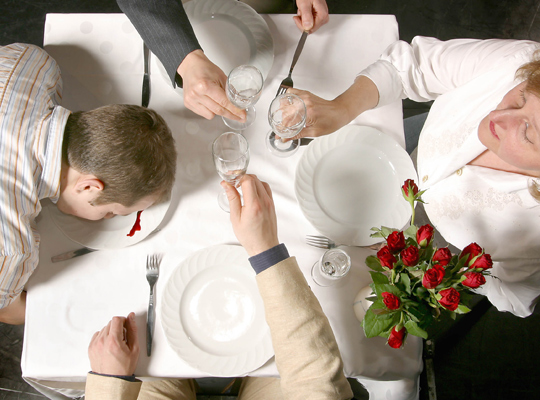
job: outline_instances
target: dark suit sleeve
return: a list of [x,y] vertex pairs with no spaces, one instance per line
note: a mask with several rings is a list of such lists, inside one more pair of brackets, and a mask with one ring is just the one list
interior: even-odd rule
[[148,47],[162,62],[174,86],[175,83],[176,70],[185,57],[194,50],[201,49],[184,9],[181,0],[116,0],[119,6],[133,24]]

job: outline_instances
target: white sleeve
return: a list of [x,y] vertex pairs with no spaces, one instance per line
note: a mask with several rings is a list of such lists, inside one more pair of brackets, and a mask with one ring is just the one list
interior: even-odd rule
[[495,39],[484,40],[470,39],[457,39],[446,41],[441,41],[437,39],[419,36],[414,38],[411,44],[401,41],[395,42],[387,48],[378,61],[368,67],[359,74],[369,77],[376,85],[379,91],[379,107],[400,99],[409,98],[415,101],[422,102],[436,99],[439,95],[465,84],[479,75],[493,68],[505,61],[506,57],[519,57],[522,52],[533,53],[539,46],[537,42],[526,41]]
[[536,259],[513,259],[493,263],[492,276],[487,278],[486,284],[475,290],[476,293],[486,295],[492,304],[500,311],[505,311],[510,312],[517,316],[523,317],[527,317],[534,311],[535,305],[540,295],[540,271],[538,264],[540,260]]

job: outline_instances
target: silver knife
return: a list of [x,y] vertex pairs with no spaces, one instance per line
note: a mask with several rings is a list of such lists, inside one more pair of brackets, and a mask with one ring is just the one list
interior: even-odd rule
[[302,51],[309,32],[305,31],[302,34],[294,54],[293,56],[293,60],[290,68],[289,75],[291,75],[294,67],[299,58],[300,55]]
[[142,107],[148,107],[149,103],[150,95],[150,88],[149,65],[149,48],[143,43],[144,66],[144,71],[142,91]]
[[[84,247],[76,250],[70,251],[56,255],[50,258],[53,263],[64,261],[80,256],[96,251],[96,249],[93,249]],[[161,230],[162,229],[156,229],[150,233],[145,239],[150,237]]]

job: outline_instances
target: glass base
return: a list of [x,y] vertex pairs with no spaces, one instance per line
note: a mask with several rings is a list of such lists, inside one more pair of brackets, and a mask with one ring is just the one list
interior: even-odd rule
[[246,121],[242,122],[222,117],[223,121],[225,125],[234,130],[239,131],[245,130],[245,129],[253,124],[255,120],[256,116],[256,112],[254,107],[246,108]]
[[300,145],[300,139],[292,140],[284,143],[281,139],[277,139],[275,132],[271,131],[267,134],[266,141],[266,146],[269,151],[276,156],[281,157],[288,157],[292,155],[297,152]]
[[313,266],[311,270],[311,276],[313,280],[316,284],[320,286],[325,287],[331,286],[337,283],[339,279],[333,278],[327,276],[321,271],[320,262],[321,261],[317,261]]
[[[218,195],[217,199],[220,207],[223,211],[230,213],[230,210],[229,201],[225,190],[223,189]],[[238,188],[241,202],[242,206],[243,204],[243,198],[242,194]]]

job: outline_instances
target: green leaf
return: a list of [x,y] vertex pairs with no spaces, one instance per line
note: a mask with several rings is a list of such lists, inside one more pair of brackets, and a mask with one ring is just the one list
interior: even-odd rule
[[420,260],[424,260],[429,263],[431,260],[436,250],[436,249],[431,246],[427,246],[427,247],[422,249],[420,252]]
[[402,292],[395,285],[385,284],[374,284],[372,287],[379,298],[380,298],[383,292],[388,292],[393,294],[399,297],[400,296]]
[[[369,235],[371,236],[369,237],[376,238],[384,238],[384,237],[380,231],[378,231]],[[373,231],[373,228],[372,229]]]
[[400,276],[400,282],[403,284],[405,292],[409,294],[411,294],[411,284],[409,275],[405,273],[402,273]]
[[363,326],[364,332],[367,338],[375,337],[386,331],[394,326],[394,318],[386,319],[382,319],[377,316],[373,311],[375,304],[375,302],[367,311],[363,321]]
[[384,270],[379,260],[376,256],[371,255],[367,257],[365,261],[366,265],[371,269],[377,271],[384,271]]
[[422,338],[427,339],[428,335],[427,332],[419,327],[415,321],[410,320],[405,323],[405,327],[408,333]]
[[383,226],[382,226],[380,231],[381,231],[384,237],[387,238],[392,232],[397,231],[399,230],[387,227]]
[[462,304],[459,304],[456,310],[455,309],[455,313],[460,314],[465,314],[471,311],[468,307]]
[[404,234],[406,238],[411,238],[415,240],[415,244],[416,242],[416,236],[418,229],[415,225],[410,225],[404,232]]
[[370,273],[372,280],[374,284],[389,284],[389,280],[387,276],[384,274],[380,272],[376,272],[370,271]]

